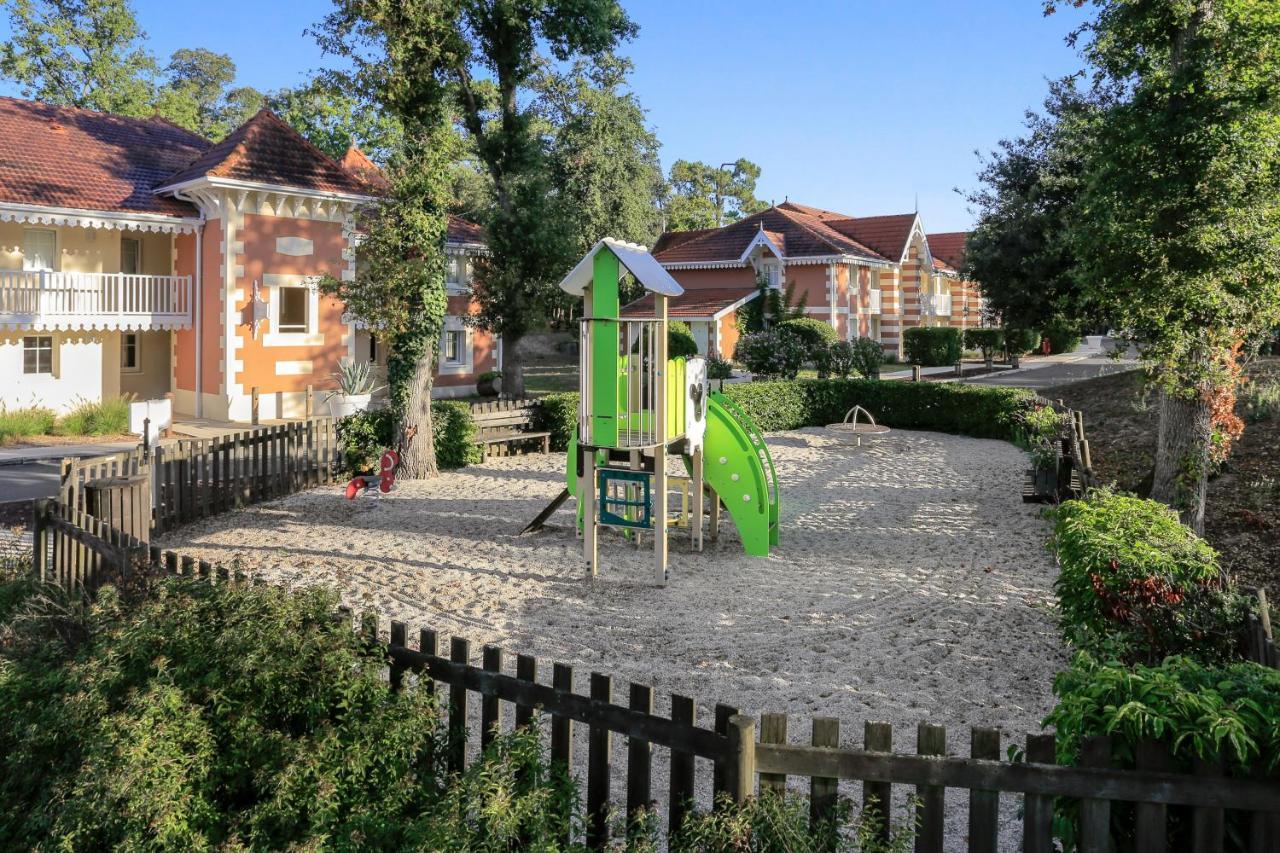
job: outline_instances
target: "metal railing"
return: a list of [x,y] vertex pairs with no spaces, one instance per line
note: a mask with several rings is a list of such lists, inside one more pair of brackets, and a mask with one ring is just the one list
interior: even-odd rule
[[168,328],[190,325],[192,309],[192,280],[191,276],[114,273],[65,272],[42,270],[0,270],[0,326],[84,326],[98,328],[144,328],[154,324]]
[[616,341],[620,372],[616,382],[617,411],[614,417],[615,437],[607,426],[607,422],[593,412],[586,395],[579,397],[579,437],[585,445],[635,449],[652,447],[658,445],[658,430],[655,395],[661,321],[654,319],[627,319],[623,320],[584,318],[580,321],[580,371],[583,387],[598,393],[593,374],[592,357],[596,340],[601,336],[612,335]]

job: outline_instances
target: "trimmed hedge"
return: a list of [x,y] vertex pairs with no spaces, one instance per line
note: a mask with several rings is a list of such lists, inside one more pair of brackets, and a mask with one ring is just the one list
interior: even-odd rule
[[802,317],[784,321],[777,326],[778,332],[791,335],[799,339],[805,348],[809,358],[815,358],[819,352],[825,349],[839,340],[836,330],[827,322],[810,317]]
[[984,359],[989,359],[1005,345],[1005,339],[1004,330],[997,328],[979,328],[966,329],[963,334],[964,345],[969,348],[980,351]]
[[953,327],[910,327],[903,332],[904,349],[907,362],[924,366],[949,366],[959,362],[962,354],[961,341],[961,330]]
[[[941,383],[913,383],[858,379],[828,379],[818,380],[762,381],[726,385],[723,394],[737,402],[762,430],[769,432],[819,426],[840,421],[853,405],[863,405],[879,422],[895,428],[939,431],[976,437],[1012,440],[1020,415],[1033,407],[1033,393],[1022,389]],[[552,446],[563,451],[576,431],[578,412],[578,394],[570,392],[542,397],[537,412],[537,427],[552,432]]]
[[1042,336],[1040,330],[1008,327],[1004,329],[1004,342],[1007,353],[1021,355],[1036,351],[1040,348]]
[[474,442],[479,429],[470,413],[470,405],[459,401],[434,401],[432,405],[433,423],[433,434],[438,467],[444,469],[458,468],[480,461],[480,450]]

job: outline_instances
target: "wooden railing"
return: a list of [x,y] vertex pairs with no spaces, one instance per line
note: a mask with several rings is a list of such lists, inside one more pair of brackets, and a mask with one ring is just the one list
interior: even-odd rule
[[0,325],[40,328],[86,327],[104,329],[122,329],[173,328],[190,326],[192,310],[192,280],[190,276],[12,270],[0,270]]

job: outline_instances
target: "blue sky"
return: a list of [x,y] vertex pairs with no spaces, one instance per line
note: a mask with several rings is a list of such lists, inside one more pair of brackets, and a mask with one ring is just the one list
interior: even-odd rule
[[[790,199],[855,215],[906,212],[918,205],[929,231],[961,230],[971,226],[971,215],[955,189],[972,187],[978,165],[974,150],[988,151],[999,138],[1017,133],[1025,108],[1038,105],[1046,92],[1045,79],[1074,71],[1081,61],[1062,39],[1083,15],[1074,9],[1044,18],[1040,0],[772,0],[622,0],[641,31],[622,51],[636,63],[633,85],[661,141],[664,167],[679,157],[719,163],[746,156],[763,167],[757,195],[767,200]],[[231,55],[243,83],[267,90],[297,83],[326,60],[303,30],[330,8],[324,0],[221,0],[217,4],[134,0],[153,52],[163,59],[177,47],[204,47]]]

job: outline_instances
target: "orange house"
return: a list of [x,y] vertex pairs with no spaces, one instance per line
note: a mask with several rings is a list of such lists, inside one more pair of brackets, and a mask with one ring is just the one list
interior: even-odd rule
[[[158,118],[137,119],[0,97],[0,334],[0,404],[11,407],[41,404],[63,411],[79,401],[129,394],[144,400],[171,395],[176,413],[234,422],[249,420],[255,393],[262,419],[303,415],[309,388],[321,413],[341,358],[383,362],[386,356],[336,300],[320,293],[318,283],[323,276],[347,279],[355,275],[358,212],[382,194],[375,166],[354,149],[337,163],[265,108],[216,144]],[[461,320],[472,308],[466,292],[467,257],[484,251],[482,236],[473,224],[454,219],[449,226],[450,312],[441,342],[440,394],[473,393],[478,373],[499,367],[500,347],[490,336],[470,330]]]
[[[981,323],[982,307],[975,285],[960,278],[965,233],[926,235],[918,213],[857,218],[788,201],[720,228],[662,234],[651,252],[685,288],[685,294],[669,301],[669,316],[689,322],[702,351],[731,357],[738,338],[737,310],[758,295],[757,281],[763,279],[774,289],[793,285],[796,299],[804,298],[805,313],[828,322],[842,340],[864,337],[878,341],[888,355],[901,355],[903,328],[924,325],[973,326]],[[642,312],[646,307],[640,302],[624,308],[624,314]]]

